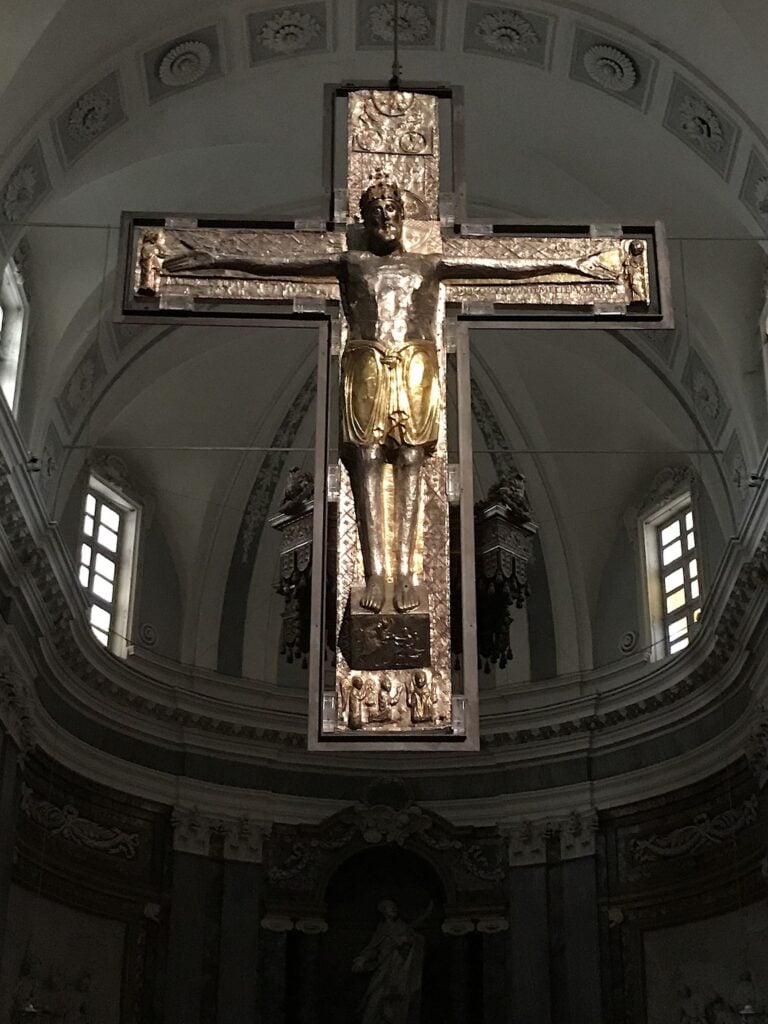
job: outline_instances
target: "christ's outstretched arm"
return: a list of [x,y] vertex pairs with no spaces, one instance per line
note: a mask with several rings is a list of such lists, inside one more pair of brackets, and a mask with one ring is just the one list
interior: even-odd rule
[[184,274],[201,270],[232,270],[260,278],[279,277],[285,279],[297,278],[306,279],[338,279],[342,260],[341,254],[325,254],[316,256],[265,257],[231,254],[215,254],[202,250],[192,250],[188,252],[165,259],[163,266],[163,272],[171,275]]
[[451,279],[455,280],[478,279],[521,282],[557,274],[567,274],[591,281],[617,282],[621,274],[623,265],[622,259],[616,260],[618,249],[593,253],[586,257],[559,260],[553,259],[538,260],[517,258],[496,259],[448,257],[441,259],[438,272],[443,280]]

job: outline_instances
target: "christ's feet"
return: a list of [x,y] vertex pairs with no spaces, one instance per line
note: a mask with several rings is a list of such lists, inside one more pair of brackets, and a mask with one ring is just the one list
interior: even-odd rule
[[365,591],[360,601],[360,605],[367,610],[374,612],[379,612],[384,602],[385,592],[385,576],[378,574],[372,574],[366,582]]
[[396,577],[394,585],[394,593],[393,602],[397,611],[402,612],[407,612],[419,606],[420,601],[416,588],[410,575],[401,574]]

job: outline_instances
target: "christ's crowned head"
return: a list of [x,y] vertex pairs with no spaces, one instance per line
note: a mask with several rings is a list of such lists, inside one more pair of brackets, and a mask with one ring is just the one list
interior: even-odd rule
[[363,192],[360,199],[360,211],[366,230],[370,250],[378,255],[387,255],[401,250],[404,213],[403,201],[398,184],[387,172],[381,171]]

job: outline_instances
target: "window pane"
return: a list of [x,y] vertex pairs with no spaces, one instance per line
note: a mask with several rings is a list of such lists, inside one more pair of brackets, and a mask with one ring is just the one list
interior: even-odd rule
[[108,506],[102,504],[100,518],[101,523],[113,530],[117,531],[119,527],[120,517],[118,513]]
[[683,587],[666,598],[666,612],[670,613],[682,607],[685,603],[685,591]]
[[665,593],[669,594],[673,591],[683,586],[684,582],[684,576],[683,569],[681,567],[664,577],[664,585]]
[[698,608],[694,610],[693,615],[693,620],[695,623],[699,621],[701,616],[701,610],[702,609]]
[[111,603],[113,599],[114,588],[112,584],[99,575],[94,575],[91,588],[95,595],[105,601]]
[[698,574],[697,559],[694,558],[689,561],[688,569],[690,578],[696,578]]
[[678,540],[662,550],[662,558],[663,564],[666,565],[681,557],[682,551],[681,542]]
[[100,553],[97,553],[95,564],[95,570],[109,581],[114,581],[115,573],[115,563],[104,555]]
[[98,532],[98,543],[100,544],[108,550],[114,552],[117,550],[117,544],[118,536],[114,531],[110,530],[103,526],[100,526]]
[[89,569],[85,566],[81,566],[79,570],[79,579],[82,586],[87,587],[89,583]]
[[698,599],[700,592],[698,579],[694,579],[691,583],[691,597],[694,599]]
[[680,521],[677,520],[672,523],[661,530],[661,542],[664,547],[680,536]]
[[688,531],[693,530],[693,520],[692,511],[689,510],[686,514],[685,519],[685,526]]
[[90,565],[91,561],[92,550],[90,546],[86,544],[81,544],[81,553],[80,560],[83,565],[88,566]]
[[92,632],[99,642],[105,646],[109,645],[108,644],[108,634],[102,631],[92,627]]
[[110,613],[97,605],[91,605],[90,612],[90,621],[93,626],[108,631],[110,627],[111,619]]
[[684,635],[687,634],[688,626],[687,618],[683,617],[668,624],[668,635],[670,642],[680,638]]
[[674,654],[688,646],[689,642],[689,637],[684,637],[683,639],[679,640],[674,643],[670,644],[670,654]]
[[89,493],[86,498],[86,513],[92,516],[95,514],[96,504],[96,500],[93,494]]
[[695,546],[695,541],[693,532],[689,532],[687,535],[686,542],[687,550],[692,550]]
[[89,537],[93,535],[94,520],[92,516],[87,515],[85,518],[83,530],[85,535]]

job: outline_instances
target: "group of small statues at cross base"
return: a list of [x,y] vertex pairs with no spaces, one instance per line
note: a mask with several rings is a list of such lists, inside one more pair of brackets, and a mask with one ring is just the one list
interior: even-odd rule
[[433,684],[424,670],[416,670],[407,684],[384,674],[379,679],[367,678],[357,674],[351,676],[348,685],[341,687],[342,698],[341,709],[346,716],[349,729],[356,730],[370,724],[398,724],[408,713],[412,725],[433,723],[436,696]]

